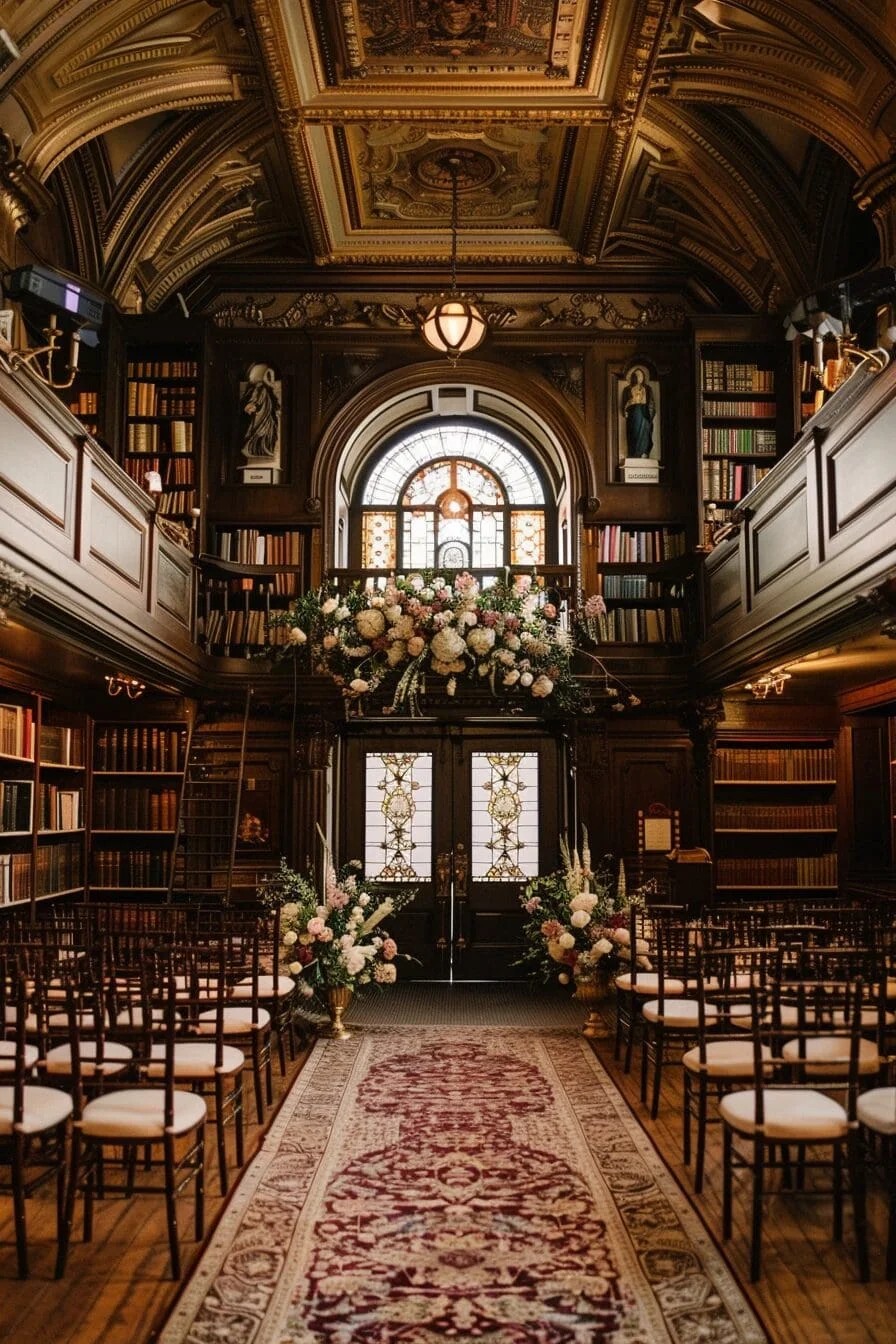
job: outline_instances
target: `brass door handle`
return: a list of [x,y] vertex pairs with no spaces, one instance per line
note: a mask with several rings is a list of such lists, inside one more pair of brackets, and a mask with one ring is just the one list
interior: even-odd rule
[[455,947],[460,953],[466,948],[466,939],[464,933],[464,908],[468,899],[467,885],[469,870],[469,856],[462,841],[455,846],[454,859],[454,890],[458,933],[455,939]]
[[435,899],[439,907],[439,932],[436,944],[437,950],[443,951],[448,947],[447,930],[447,910],[450,893],[451,867],[451,855],[449,851],[436,854],[436,876]]

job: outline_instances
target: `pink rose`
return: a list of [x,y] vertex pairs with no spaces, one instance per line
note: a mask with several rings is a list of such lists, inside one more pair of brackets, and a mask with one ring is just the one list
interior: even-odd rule
[[307,923],[307,931],[312,937],[319,938],[323,935],[326,927],[325,922],[321,917],[314,917]]
[[381,951],[383,956],[386,960],[390,960],[394,959],[398,952],[397,944],[393,938],[386,938],[383,942]]

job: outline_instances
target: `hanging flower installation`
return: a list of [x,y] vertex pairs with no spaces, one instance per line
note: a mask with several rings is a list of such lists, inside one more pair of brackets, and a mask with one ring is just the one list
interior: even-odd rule
[[[573,674],[572,660],[577,648],[573,634],[561,622],[557,605],[550,601],[537,575],[508,575],[483,589],[469,572],[439,574],[426,571],[390,578],[381,590],[356,583],[345,592],[328,586],[299,598],[287,611],[271,619],[271,625],[288,627],[287,643],[274,649],[275,656],[309,646],[313,668],[329,673],[348,700],[358,700],[392,677],[396,680],[391,709],[417,715],[428,674],[444,678],[447,695],[455,695],[459,681],[485,686],[497,697],[508,696],[548,713],[571,714],[588,711],[587,692]],[[620,706],[639,703],[636,696],[609,674],[601,661],[588,654],[602,674],[601,695]],[[589,599],[592,612],[602,598]]]

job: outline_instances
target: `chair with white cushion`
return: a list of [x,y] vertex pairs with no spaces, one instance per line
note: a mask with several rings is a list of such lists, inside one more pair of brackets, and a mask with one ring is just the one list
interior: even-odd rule
[[[766,1171],[782,1169],[788,1186],[794,1150],[800,1171],[825,1169],[831,1171],[831,1186],[816,1193],[833,1195],[833,1239],[843,1240],[843,1167],[848,1171],[853,1206],[859,1275],[864,1282],[869,1274],[864,1181],[857,1116],[862,1000],[862,981],[842,984],[778,980],[773,987],[770,1012],[757,986],[751,988],[751,1037],[753,1045],[752,1087],[728,1093],[720,1102],[719,1110],[723,1125],[723,1240],[732,1237],[733,1178],[736,1171],[750,1173],[752,1194],[750,1277],[755,1283],[761,1275],[763,1201],[767,1194]],[[819,1086],[809,1074],[808,1050],[800,1046],[785,1060],[782,1053],[783,1041],[807,1042],[822,1029],[829,1040],[837,1042],[838,1077]]]
[[[19,1278],[28,1278],[29,1268],[26,1216],[26,1199],[44,1182],[56,1177],[57,1243],[61,1249],[63,1236],[63,1201],[66,1172],[66,1131],[73,1108],[70,1095],[52,1088],[36,1085],[31,1081],[37,1049],[26,1042],[26,1021],[30,1011],[31,984],[10,959],[0,962],[0,1004],[3,1010],[3,1052],[0,1058],[0,1148],[8,1152],[9,1178],[0,1188],[12,1194]],[[64,1257],[58,1256],[55,1276],[60,1277],[64,1269]]]
[[860,1094],[857,1103],[857,1116],[865,1138],[879,1140],[882,1169],[886,1175],[888,1190],[888,1224],[885,1273],[888,1280],[896,1279],[896,1086],[881,1086]]
[[[173,970],[169,966],[153,985],[152,1005],[162,1012],[164,1036],[163,1076],[158,1080],[148,1080],[149,1069],[158,1062],[151,1055],[135,1060],[142,1081],[138,1084],[111,1087],[84,1105],[82,1093],[77,1095],[69,1179],[66,1196],[64,1224],[60,1239],[60,1260],[64,1268],[69,1246],[77,1191],[84,1192],[84,1241],[92,1240],[94,1198],[115,1192],[128,1197],[135,1193],[165,1194],[172,1278],[181,1278],[176,1196],[189,1182],[193,1181],[195,1235],[198,1241],[204,1234],[204,1137],[207,1109],[204,1097],[177,1089],[175,1068],[176,992]],[[135,1175],[138,1153],[160,1149],[162,1155],[152,1163],[162,1169],[162,1185],[137,1185]],[[124,1151],[124,1182],[113,1189],[106,1180],[110,1163],[104,1159],[108,1149]]]
[[[662,1075],[668,1047],[676,1043],[689,1043],[696,1038],[700,1009],[696,996],[684,992],[687,986],[694,983],[695,949],[695,929],[685,920],[665,919],[657,922],[652,953],[655,967],[656,997],[644,1000],[642,1007],[641,1076],[640,1100],[646,1105],[648,1098],[648,1085],[652,1074],[650,1109],[651,1118],[656,1119],[659,1109]],[[704,1005],[704,1012],[714,1013],[712,1005]]]
[[[174,1075],[177,1086],[188,1086],[199,1095],[214,1099],[213,1120],[215,1124],[221,1194],[226,1193],[229,1185],[226,1140],[226,1128],[234,1126],[237,1167],[242,1167],[244,1161],[243,1102],[243,1073],[245,1058],[243,1051],[224,1040],[224,1016],[230,990],[226,976],[227,960],[225,940],[187,949],[182,973],[177,976],[177,1025],[174,1046]],[[162,1039],[151,1044],[151,1061],[147,1070],[148,1079],[158,1080],[164,1077],[166,1045]],[[208,1015],[214,1012],[214,1033],[210,1036]]]
[[[621,945],[623,956],[628,958],[629,969],[615,977],[617,1007],[614,1058],[618,1059],[624,1041],[625,1045],[624,1072],[630,1071],[635,1039],[643,1020],[640,1012],[644,1002],[656,997],[659,987],[658,974],[648,960],[657,927],[665,918],[682,918],[686,912],[684,906],[651,906],[648,910],[630,907],[628,928],[617,930],[615,938],[625,938]],[[664,982],[664,995],[671,997],[685,992],[685,984],[670,978]]]
[[[776,950],[745,946],[701,950],[697,965],[697,1043],[682,1056],[684,1087],[683,1161],[689,1166],[692,1155],[692,1124],[696,1134],[696,1149],[694,1169],[694,1192],[702,1193],[708,1125],[718,1121],[718,1115],[709,1113],[710,1092],[718,1099],[738,1086],[746,1086],[753,1078],[753,1043],[739,1026],[744,997],[754,986],[763,1002],[767,1002],[772,985],[780,975],[780,953]],[[767,1045],[762,1045],[763,1053],[770,1058],[771,1052]]]

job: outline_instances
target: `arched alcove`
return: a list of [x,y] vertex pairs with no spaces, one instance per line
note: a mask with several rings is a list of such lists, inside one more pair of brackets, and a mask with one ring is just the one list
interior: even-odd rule
[[[592,460],[585,443],[582,419],[538,373],[521,380],[517,372],[479,362],[469,362],[458,372],[446,370],[443,364],[429,363],[390,373],[372,383],[338,411],[322,435],[315,461],[312,492],[323,502],[323,563],[327,569],[348,564],[351,541],[350,511],[357,502],[375,459],[387,448],[424,427],[478,426],[484,433],[505,442],[531,464],[544,489],[544,507],[550,517],[548,563],[575,562],[576,515],[580,498],[595,493]],[[565,546],[574,553],[561,554]]]

